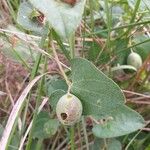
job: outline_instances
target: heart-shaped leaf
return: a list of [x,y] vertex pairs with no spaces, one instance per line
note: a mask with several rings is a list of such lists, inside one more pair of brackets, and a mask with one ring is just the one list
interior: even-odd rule
[[71,88],[71,92],[77,96],[82,102],[84,107],[83,110],[83,114],[86,115],[97,115],[101,118],[103,118],[111,115],[112,111],[118,107],[118,105],[122,104],[123,105],[125,100],[124,96],[121,90],[116,83],[99,70],[90,62],[85,59],[79,58],[77,58],[72,60],[72,81],[73,83]]
[[17,19],[17,22],[27,30],[33,31],[39,34],[41,34],[43,31],[43,26],[39,24],[38,23],[33,21],[30,17],[31,14],[34,9],[30,3],[28,2],[25,2],[21,3],[21,4],[19,8]]
[[121,90],[114,81],[109,78],[105,75],[99,70],[90,62],[85,59],[79,58],[77,58],[72,60],[72,82],[71,92],[75,95],[82,101],[83,107],[83,114],[86,115],[92,115],[92,116],[97,118],[98,119],[105,119],[106,120],[103,125],[98,124],[93,128],[93,132],[95,136],[102,138],[108,138],[115,137],[127,134],[135,131],[143,127],[144,125],[144,121],[142,117],[136,112],[125,106],[124,101],[125,99],[123,94]]
[[80,22],[82,18],[82,16],[84,9],[85,1],[87,0],[81,0],[78,2],[73,6],[70,5],[60,1],[56,0],[42,0],[44,1],[38,0],[30,0],[30,1],[33,5],[36,8],[41,12],[44,14],[50,25],[58,34],[65,38],[69,38],[71,34],[75,31]]
[[117,108],[113,110],[111,116],[113,118],[105,122],[101,125],[95,125],[92,130],[94,135],[97,137],[102,138],[110,138],[120,136],[127,134],[128,134],[137,130],[143,127],[144,127],[144,121],[142,117],[136,112],[128,107],[124,105],[121,105]]

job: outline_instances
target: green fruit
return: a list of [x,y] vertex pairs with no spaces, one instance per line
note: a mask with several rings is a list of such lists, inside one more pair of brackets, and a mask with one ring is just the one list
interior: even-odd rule
[[142,60],[141,56],[137,53],[133,52],[131,52],[128,57],[127,60],[127,64],[132,66],[136,68],[137,69],[139,69],[142,65]]
[[56,106],[56,112],[58,119],[62,124],[67,125],[72,125],[79,121],[80,117],[81,117],[83,108],[82,107],[81,101],[75,96],[72,94],[68,93],[64,95],[59,99],[59,100]]

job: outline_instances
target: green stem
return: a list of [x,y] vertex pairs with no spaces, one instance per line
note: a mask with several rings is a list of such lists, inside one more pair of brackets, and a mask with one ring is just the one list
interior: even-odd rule
[[[132,19],[131,17],[130,24],[133,23],[136,17],[136,14],[139,8],[141,0],[137,0],[134,8],[135,8],[133,12]],[[127,31],[120,36],[119,38],[123,37],[124,35],[128,36],[128,34],[129,34],[131,29],[133,28],[131,27],[129,27]]]
[[[145,25],[150,23],[150,20],[145,21],[141,22],[131,23],[127,25],[123,25],[118,27],[112,28],[111,27],[111,31],[114,31],[127,28],[136,26],[141,25]],[[108,29],[104,29],[104,30],[93,32],[89,34],[85,34],[85,38],[87,36],[98,34],[104,32],[108,32]]]
[[71,58],[72,60],[75,56],[75,34],[74,34],[69,38],[70,52]]
[[75,142],[74,137],[75,135],[74,130],[74,126],[73,126],[71,127],[70,128],[70,138],[71,146],[71,150],[75,150]]
[[[35,126],[35,121],[38,115],[38,109],[39,107],[42,94],[42,91],[44,83],[44,77],[43,77],[40,82],[39,86],[38,87],[38,96],[36,100],[36,104],[33,117],[33,124],[29,135],[27,145],[26,150],[30,150],[31,148],[32,140],[33,130]],[[45,72],[45,68],[44,66],[43,72]]]
[[129,150],[128,149],[137,136],[141,133],[142,130],[138,130],[140,131],[138,132],[137,133],[131,140],[126,147],[125,150]]
[[43,139],[39,139],[36,146],[36,150],[41,150],[42,149]]
[[[86,31],[85,27],[84,27],[82,32],[81,35],[82,33],[83,41],[83,47],[81,53],[81,55],[84,59],[85,55],[84,53],[85,45],[85,39],[86,35],[85,37]],[[86,11],[84,9],[83,21],[84,19],[83,26],[84,26],[85,26],[86,18]]]
[[[140,42],[136,44],[132,45],[128,47],[122,48],[124,49],[119,50],[117,54],[119,55],[119,53],[122,54],[120,53],[126,50],[130,50],[130,49],[143,44],[149,42],[150,42],[150,39],[147,39],[147,40]],[[101,59],[102,62],[104,59]],[[105,57],[105,59],[107,58],[109,57]]]
[[93,7],[94,7],[93,4],[94,3],[93,0],[89,0],[90,13],[91,27],[92,32],[94,32],[94,20]]
[[[75,56],[75,34],[73,34],[70,38],[69,40],[70,48],[71,59],[73,59]],[[75,141],[74,137],[75,135],[74,131],[74,127],[73,125],[70,129],[70,138],[71,146],[71,150],[75,150]]]
[[102,149],[107,150],[107,143],[106,139],[102,139],[104,140],[104,148]]
[[106,45],[108,50],[109,50],[110,53],[111,51],[111,41],[110,37],[111,31],[111,25],[112,23],[110,10],[108,0],[105,0],[105,9],[107,21],[108,32]]
[[[42,93],[44,78],[45,77],[43,77],[40,82],[38,88],[38,96],[36,100],[35,113],[34,111],[33,120],[33,124],[31,130],[29,134],[28,142],[27,143],[26,150],[30,150],[30,149],[32,142],[32,138],[33,130],[35,125],[34,123],[37,117],[38,112],[38,108],[40,104],[40,101]],[[40,43],[39,47],[42,48],[44,47],[45,41],[49,32],[49,26],[47,22],[44,28],[44,33]],[[38,71],[42,56],[42,54],[39,54],[38,57],[37,61],[36,61],[34,69],[32,71],[31,80],[35,75],[36,77],[37,71]],[[28,108],[27,106],[29,105],[29,98],[27,102],[26,108]],[[43,69],[43,74],[45,71],[45,66]],[[25,111],[25,117],[27,113],[27,109]],[[47,60],[47,58],[45,58],[45,63]],[[46,66],[46,63],[45,64]]]
[[70,56],[68,51],[65,46],[61,40],[61,39],[58,35],[54,30],[51,30],[53,38],[57,41],[57,43],[65,56],[66,56],[67,59],[70,60]]
[[84,122],[84,117],[82,117],[82,123],[84,135],[86,144],[86,149],[89,150],[89,146],[88,137],[86,129],[85,120]]
[[30,68],[26,62],[20,55],[14,48],[12,48],[14,52],[14,53],[20,60],[23,65],[29,70],[30,70]]
[[[40,53],[37,57],[36,61],[31,74],[31,80],[33,80],[37,73],[41,59],[42,55]],[[23,131],[25,127],[25,123],[28,109],[29,103],[31,97],[31,93],[30,93],[26,102],[25,107],[24,113],[23,116],[22,127],[22,131],[21,131],[23,135]]]

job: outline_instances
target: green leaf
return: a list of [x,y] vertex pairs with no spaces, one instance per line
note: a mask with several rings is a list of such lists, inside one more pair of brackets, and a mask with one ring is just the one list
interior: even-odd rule
[[90,47],[88,51],[88,60],[93,61],[95,61],[97,57],[101,50],[101,48],[99,44],[95,42],[91,41],[93,42],[85,42],[86,45]]
[[122,150],[122,147],[120,141],[119,141],[115,139],[109,139],[108,141],[108,145],[107,149],[110,150]]
[[54,79],[52,79],[46,84],[47,94],[48,96],[52,96],[50,95],[56,91],[56,90],[60,90],[67,91],[68,87],[65,81],[60,79],[52,78]]
[[[120,141],[119,141],[115,139],[107,139],[106,142],[107,146],[107,150],[122,150],[122,147]],[[94,142],[94,144],[93,144],[91,149],[94,150],[104,150],[105,145],[104,140],[105,139],[102,139],[96,138]]]
[[85,1],[87,0],[81,0],[78,2],[73,6],[70,5],[62,2],[61,1],[53,0],[43,0],[45,1],[37,0],[30,0],[30,1],[33,5],[36,8],[44,14],[51,27],[61,36],[65,38],[69,38],[75,31],[77,27],[80,23],[84,9]]
[[[133,50],[139,54],[142,58],[144,61],[150,53],[150,47],[149,49],[150,45],[150,41],[145,43],[144,43],[135,47]],[[133,42],[138,43],[142,42],[149,39],[149,37],[145,35],[138,35],[134,37]]]
[[56,109],[56,105],[59,99],[65,94],[66,94],[66,91],[62,90],[57,90],[53,92],[50,97],[49,102],[49,103],[53,110],[54,112]]
[[84,107],[83,110],[83,114],[86,115],[97,115],[101,118],[103,118],[107,116],[110,116],[113,110],[114,110],[121,104],[123,105],[125,100],[124,96],[121,90],[116,83],[105,75],[99,70],[90,62],[85,59],[79,58],[77,58],[72,60],[72,81],[73,83],[71,88],[71,92],[74,94],[81,100]]
[[46,112],[41,112],[38,116],[35,122],[35,128],[33,130],[33,138],[43,139],[48,138],[54,135],[56,132],[59,125],[58,121],[54,119],[51,119],[48,113]]
[[130,52],[130,49],[122,50],[127,47],[128,41],[128,39],[119,39],[121,40],[117,40],[113,42],[114,49],[113,47],[114,51],[114,56],[117,58],[115,62],[116,62],[117,65],[119,62],[120,65],[124,65],[126,62],[127,57]]
[[67,93],[68,86],[67,85],[65,81],[61,79],[53,78],[47,83],[46,87],[47,91],[47,95],[49,96],[49,103],[53,110],[54,112],[56,108],[56,105],[58,101],[60,98],[61,97],[65,94]]
[[112,119],[109,120],[100,125],[100,124],[95,125],[92,130],[94,135],[97,137],[102,138],[110,138],[125,135],[135,131],[144,127],[144,121],[142,117],[138,113],[126,106],[121,105],[112,111],[111,115]]
[[34,21],[30,18],[30,16],[32,13],[34,9],[31,4],[27,2],[23,2],[23,4],[22,2],[19,8],[17,19],[17,22],[27,30],[33,31],[37,33],[40,33],[41,34],[43,27],[42,25],[38,24],[38,22]]
[[50,136],[52,136],[56,133],[59,126],[59,121],[55,119],[50,119],[46,124],[45,122],[44,129],[45,133],[46,133]]
[[144,121],[142,117],[136,112],[125,106],[124,101],[125,99],[123,94],[120,88],[109,78],[105,75],[99,70],[90,62],[85,59],[79,58],[77,58],[72,60],[72,82],[71,92],[78,97],[81,101],[83,105],[83,114],[86,115],[92,115],[92,116],[97,118],[98,119],[104,119],[104,117],[106,121],[101,125],[99,124],[94,126],[93,131],[94,135],[101,138],[108,138],[115,137],[127,134],[135,131],[143,127],[144,125]]

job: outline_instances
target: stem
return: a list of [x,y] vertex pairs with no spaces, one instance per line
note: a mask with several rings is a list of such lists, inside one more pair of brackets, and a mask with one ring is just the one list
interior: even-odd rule
[[126,147],[125,150],[128,150],[129,147],[138,135],[141,133],[142,129],[141,130],[140,129],[138,133],[137,131],[137,133],[131,140]]
[[106,11],[107,22],[108,32],[106,45],[108,50],[111,52],[111,41],[110,37],[111,31],[111,25],[112,23],[110,11],[109,4],[108,0],[105,0],[105,13]]
[[86,144],[86,149],[89,150],[89,145],[88,138],[87,134],[86,127],[84,119],[84,117],[82,117],[82,123],[84,135]]
[[23,65],[29,70],[30,70],[30,68],[26,62],[20,55],[14,48],[12,48],[14,52],[14,53],[20,60]]
[[71,59],[70,55],[68,51],[61,40],[61,39],[53,29],[52,34],[53,38],[57,41],[57,43],[59,46],[61,50],[67,59],[70,60]]
[[70,87],[71,84],[69,80],[68,79],[68,78],[65,73],[60,62],[56,51],[55,46],[52,40],[51,42],[52,50],[55,57],[55,59],[61,72],[61,73],[65,80],[68,86]]
[[[134,8],[135,8],[133,12],[132,19],[131,17],[130,24],[132,24],[133,23],[136,17],[136,14],[139,8],[141,0],[137,0]],[[129,27],[127,31],[120,36],[119,38],[121,38],[125,35],[128,36],[128,34],[129,34],[131,29],[133,28],[131,27]]]
[[72,60],[75,56],[75,32],[69,39],[70,51],[71,58]]
[[[145,25],[150,23],[150,20],[146,21],[138,22],[135,23],[131,23],[127,25],[123,25],[118,27],[111,28],[111,31],[114,31],[123,29],[131,27],[134,27],[140,25]],[[109,30],[107,29],[102,29],[104,30],[97,31],[90,33],[84,35],[83,37],[84,37],[97,34],[101,33],[106,32]]]
[[[29,103],[31,97],[31,93],[29,93],[29,95],[25,105],[25,108],[23,116],[22,127],[22,132],[21,130],[22,134],[21,132],[22,135],[24,131],[23,131],[25,127],[25,123],[28,109]],[[33,68],[31,75],[31,80],[33,80],[37,73],[41,59],[41,55],[42,56],[40,53],[37,57],[36,61]]]
[[104,150],[107,150],[107,142],[105,138],[104,141]]
[[74,130],[74,126],[73,126],[71,127],[70,128],[70,138],[71,146],[71,150],[75,150],[75,144],[74,137],[75,135]]
[[[117,52],[118,57],[120,55],[118,54],[122,54],[120,53],[126,50],[130,50],[130,49],[143,44],[149,42],[150,42],[150,39],[147,39],[147,40],[137,43],[128,47],[126,47],[120,50],[116,50]],[[109,57],[107,56],[106,56],[105,59]],[[101,59],[102,62],[104,59]]]
[[[35,121],[37,117],[38,113],[38,108],[40,104],[40,101],[42,93],[44,78],[43,76],[38,86],[38,97],[37,97],[35,109],[33,117],[33,124],[29,135],[27,144],[26,149],[26,150],[30,150],[32,142],[32,138],[33,130],[35,125]],[[47,22],[44,28],[44,33],[39,46],[42,48],[44,47],[45,41],[49,32],[49,25]],[[36,76],[37,71],[38,71],[42,56],[42,54],[39,54],[38,57],[38,59],[36,63],[35,62],[35,67],[32,71],[32,75],[31,77],[32,79],[35,75]],[[28,108],[27,106],[29,105],[29,98],[27,102],[26,108]],[[43,68],[43,72],[44,74],[45,70],[46,67]],[[27,109],[25,111],[25,117],[27,113]],[[47,59],[45,56],[45,63],[47,60]],[[44,64],[46,65],[46,63]]]
[[94,14],[93,9],[94,11],[93,7],[94,8],[93,4],[94,4],[93,0],[89,0],[90,13],[91,27],[92,32],[94,32]]
[[[71,59],[73,59],[75,56],[75,34],[73,34],[70,38],[69,40],[70,48]],[[75,141],[74,137],[75,135],[74,131],[74,127],[73,125],[70,129],[70,136],[71,146],[71,150],[75,150]],[[71,84],[68,89],[69,91],[71,87]]]
[[[35,125],[35,121],[38,115],[38,109],[40,105],[40,101],[42,94],[43,84],[44,86],[43,81],[44,83],[44,78],[43,76],[39,84],[38,89],[38,96],[36,100],[36,104],[33,117],[33,122],[32,126],[28,139],[26,150],[30,150],[32,142],[33,128],[34,130]],[[44,67],[43,71],[43,73],[45,69]]]
[[41,150],[42,149],[43,139],[39,139],[36,146],[36,150]]

